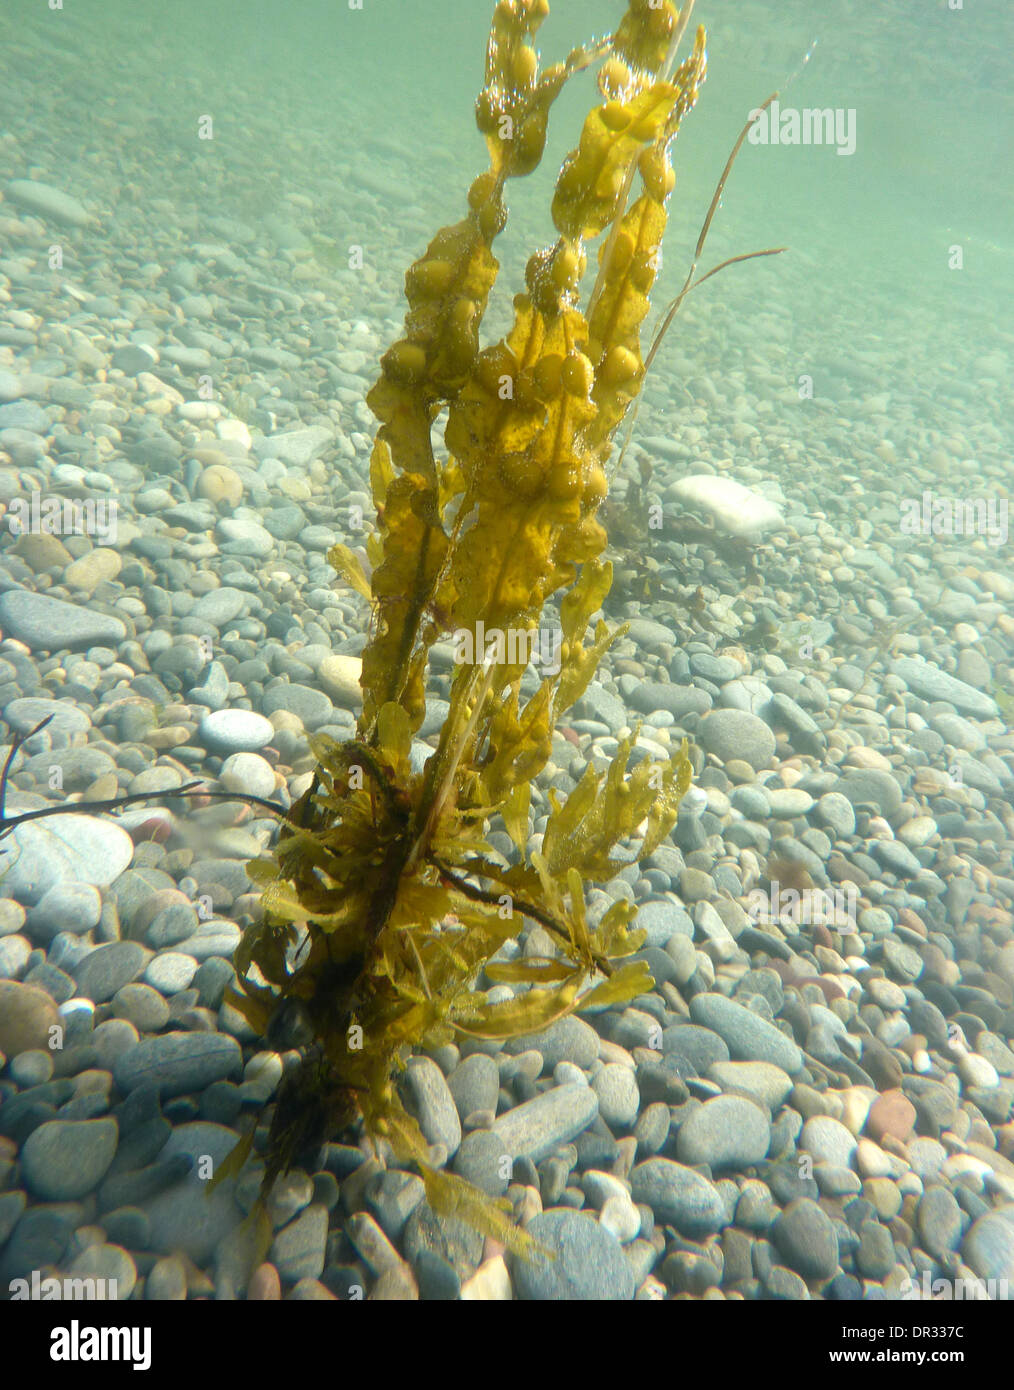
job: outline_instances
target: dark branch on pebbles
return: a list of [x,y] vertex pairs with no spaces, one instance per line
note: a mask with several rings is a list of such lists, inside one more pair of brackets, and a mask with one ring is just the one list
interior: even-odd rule
[[203,796],[212,800],[237,801],[260,807],[283,820],[289,820],[289,809],[278,803],[248,793],[209,791],[201,781],[189,782],[176,789],[147,793],[133,793],[109,799],[40,808],[10,816],[6,815],[6,795],[10,770],[15,756],[25,742],[43,729],[55,717],[50,713],[28,733],[15,735],[0,775],[0,840],[5,837],[21,824],[50,816],[94,812],[106,812],[130,805],[181,796]]

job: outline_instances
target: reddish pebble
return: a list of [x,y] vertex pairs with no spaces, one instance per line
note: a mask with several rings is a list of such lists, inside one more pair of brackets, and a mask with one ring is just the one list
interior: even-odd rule
[[270,1263],[263,1263],[255,1271],[250,1280],[247,1292],[247,1301],[279,1301],[281,1297],[281,1290],[279,1274],[274,1265]]
[[906,927],[915,932],[925,939],[927,935],[927,929],[923,921],[915,912],[908,908],[903,907],[898,910],[898,924]]
[[151,841],[161,844],[167,841],[172,831],[172,824],[163,817],[153,816],[146,819],[135,827],[129,832],[135,844]]
[[874,1102],[870,1110],[866,1125],[866,1133],[875,1140],[879,1142],[887,1136],[891,1136],[899,1141],[904,1142],[912,1135],[916,1117],[915,1107],[900,1090],[892,1090],[884,1093]]

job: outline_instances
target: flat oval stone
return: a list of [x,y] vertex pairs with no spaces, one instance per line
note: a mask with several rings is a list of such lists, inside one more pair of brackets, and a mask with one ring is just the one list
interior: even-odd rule
[[6,634],[26,643],[33,651],[42,650],[54,652],[98,645],[115,646],[126,638],[126,627],[120,619],[46,595],[23,589],[12,589],[0,595],[0,623]]
[[74,226],[84,226],[91,220],[88,212],[78,199],[47,183],[30,179],[17,179],[9,182],[4,190],[6,198],[36,214],[62,224]]
[[22,1052],[47,1049],[50,1037],[50,1029],[60,1025],[60,1017],[56,1002],[46,991],[31,984],[0,979],[0,1052],[11,1058]]
[[30,1134],[21,1151],[22,1173],[27,1187],[38,1199],[51,1201],[70,1201],[84,1196],[93,1190],[105,1175],[115,1155],[119,1132],[116,1120],[110,1117],[80,1121],[51,1120],[43,1123]]
[[962,1248],[963,1258],[981,1279],[1006,1280],[1008,1285],[1014,1285],[1014,1204],[995,1209],[978,1218],[965,1236]]
[[764,1062],[729,1062],[716,1062],[707,1072],[709,1079],[716,1081],[727,1094],[744,1096],[774,1113],[784,1102],[792,1090],[792,1081],[783,1069]]
[[707,1164],[713,1169],[738,1169],[760,1162],[766,1156],[771,1138],[771,1128],[768,1115],[753,1101],[737,1096],[720,1096],[706,1102],[690,1113],[679,1128],[676,1148],[678,1160],[686,1165]]
[[635,1166],[631,1173],[631,1194],[635,1203],[649,1205],[657,1220],[671,1224],[684,1236],[690,1239],[697,1239],[717,1232],[728,1224],[729,1218],[720,1193],[714,1184],[692,1169],[668,1159],[655,1157]]
[[527,1157],[536,1163],[549,1156],[558,1147],[577,1137],[597,1116],[599,1103],[595,1092],[588,1086],[570,1083],[547,1091],[505,1113],[496,1120],[489,1133],[501,1147],[500,1151],[514,1159]]
[[728,1046],[733,1060],[750,1060],[767,1062],[782,1069],[791,1075],[799,1071],[803,1064],[802,1053],[796,1044],[772,1024],[751,1010],[718,994],[700,994],[690,1000],[690,1013],[695,1023],[711,1029],[722,1037]]
[[633,1299],[635,1291],[634,1274],[615,1235],[585,1212],[553,1210],[536,1215],[525,1229],[532,1238],[551,1252],[555,1258],[511,1259],[511,1270],[518,1298],[531,1301],[587,1300],[626,1301]]
[[213,1082],[238,1075],[242,1070],[242,1053],[239,1042],[225,1034],[172,1032],[140,1043],[121,1054],[113,1065],[114,1080],[121,1090],[129,1092],[143,1085],[155,1085],[163,1098],[200,1091]]

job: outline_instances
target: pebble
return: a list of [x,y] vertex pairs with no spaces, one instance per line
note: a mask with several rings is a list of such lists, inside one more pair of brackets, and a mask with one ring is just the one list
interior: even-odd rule
[[169,1008],[161,994],[149,985],[141,983],[128,983],[118,989],[112,1000],[113,1014],[129,1021],[141,1032],[158,1033],[169,1020]]
[[617,1063],[611,1063],[602,1067],[592,1078],[591,1086],[599,1100],[599,1113],[603,1121],[613,1130],[627,1130],[636,1122],[640,1099],[634,1071],[630,1067]]
[[4,190],[5,198],[44,218],[62,225],[78,227],[87,225],[91,219],[84,205],[76,198],[64,191],[44,182],[31,179],[16,179],[7,183]]
[[198,727],[197,736],[206,747],[222,755],[240,752],[257,752],[267,746],[274,737],[274,728],[269,720],[262,715],[250,711],[238,710],[217,710],[203,717]]
[[404,1084],[409,1097],[410,1108],[417,1118],[424,1137],[429,1144],[443,1145],[449,1157],[453,1157],[461,1143],[462,1133],[459,1115],[452,1092],[440,1068],[428,1057],[414,1057],[409,1060],[404,1077]]
[[324,1269],[328,1224],[328,1209],[321,1205],[311,1205],[276,1234],[269,1253],[269,1260],[275,1266],[282,1283],[294,1283],[303,1278],[319,1278]]
[[[186,1174],[146,1199],[144,1206],[151,1222],[151,1249],[157,1254],[183,1254],[199,1266],[205,1265],[225,1239],[241,1222],[243,1214],[234,1199],[235,1179],[227,1179],[210,1191],[207,1184],[238,1141],[238,1134],[223,1126],[201,1120],[175,1126],[159,1153],[159,1163],[188,1158],[193,1161]],[[198,1160],[205,1160],[199,1169]]]
[[1006,1280],[1008,1286],[1014,1286],[1014,1205],[1007,1204],[979,1217],[966,1234],[961,1249],[964,1260],[981,1280]]
[[854,808],[865,805],[871,805],[883,816],[890,817],[900,809],[903,798],[901,787],[896,778],[890,773],[876,770],[848,769],[838,781],[835,791],[844,796]]
[[39,1125],[28,1137],[21,1151],[21,1167],[25,1184],[33,1195],[43,1201],[70,1201],[84,1196],[95,1189],[107,1172],[115,1154],[118,1140],[118,1126],[115,1119],[107,1117],[81,1121],[52,1120]]
[[745,710],[713,710],[702,720],[698,732],[698,740],[704,749],[722,762],[735,758],[745,761],[756,770],[768,767],[774,757],[776,745],[774,734],[761,718]]
[[119,941],[103,945],[88,954],[73,971],[77,984],[78,995],[102,1004],[112,999],[119,989],[142,973],[149,957],[145,948],[135,941]]
[[28,983],[0,980],[0,1051],[8,1057],[31,1051],[48,1049],[53,1029],[59,1029],[61,1021],[56,1002],[46,991]]
[[724,1092],[742,1096],[767,1109],[773,1115],[786,1100],[792,1089],[792,1080],[783,1069],[764,1062],[728,1062],[715,1062],[707,1071],[708,1078],[720,1084]]
[[950,1252],[956,1249],[962,1233],[962,1215],[957,1200],[947,1188],[940,1186],[928,1187],[919,1202],[917,1213],[918,1229],[922,1244],[929,1254],[941,1260]]
[[799,1071],[803,1064],[802,1053],[792,1040],[759,1015],[741,1005],[716,994],[700,994],[691,999],[690,1010],[694,1022],[715,1031],[725,1041],[734,1060],[763,1061],[780,1068],[791,1075]]
[[841,1122],[831,1117],[818,1115],[806,1120],[799,1135],[799,1147],[801,1151],[810,1154],[820,1162],[843,1168],[851,1167],[856,1150],[856,1138]]
[[793,819],[807,814],[814,805],[814,801],[808,792],[798,788],[769,788],[767,794],[771,815],[783,819]]
[[667,488],[666,495],[704,510],[713,518],[715,525],[729,535],[754,539],[766,532],[781,529],[785,524],[781,510],[761,494],[729,477],[720,477],[708,474],[698,474],[681,478]]
[[526,1157],[537,1163],[555,1151],[559,1145],[568,1143],[586,1129],[598,1113],[598,1099],[594,1091],[588,1086],[570,1084],[553,1088],[499,1116],[489,1132],[500,1153],[508,1155],[515,1160]]
[[121,1090],[129,1092],[143,1085],[155,1086],[163,1098],[199,1091],[213,1082],[239,1074],[242,1067],[242,1053],[235,1039],[224,1034],[171,1032],[142,1042],[118,1057],[113,1068],[116,1083]]
[[54,1068],[53,1057],[49,1051],[40,1049],[21,1052],[8,1061],[8,1075],[20,1088],[24,1089],[44,1084],[52,1078]]
[[824,1210],[810,1198],[798,1198],[788,1204],[770,1228],[772,1239],[791,1269],[807,1280],[821,1281],[831,1278],[837,1270],[839,1257],[838,1240],[834,1225]]
[[186,1268],[180,1255],[170,1255],[157,1260],[147,1274],[145,1285],[145,1300],[158,1302],[177,1301],[185,1301],[187,1297],[187,1281]]
[[265,759],[252,752],[232,753],[223,763],[219,776],[223,788],[228,791],[238,792],[269,799],[277,788],[274,770]]
[[319,664],[316,674],[326,694],[336,706],[358,712],[362,704],[362,690],[360,684],[362,665],[361,658],[347,655],[333,654],[325,657]]
[[507,1265],[503,1257],[498,1255],[482,1264],[473,1276],[461,1285],[460,1294],[461,1301],[511,1301],[514,1296],[512,1282]]
[[23,904],[36,904],[56,883],[77,882],[101,888],[111,885],[129,864],[134,852],[133,841],[119,826],[89,815],[67,814],[18,825],[8,839],[21,851],[5,872],[4,890]]
[[911,1136],[916,1117],[916,1108],[901,1091],[896,1090],[880,1095],[871,1107],[866,1124],[867,1133],[875,1140],[880,1141],[888,1135],[903,1142]]
[[0,623],[6,634],[17,638],[33,650],[55,652],[99,645],[114,646],[126,637],[126,627],[121,620],[89,608],[24,589],[10,589],[0,595]]
[[503,1048],[509,1055],[517,1055],[522,1052],[535,1051],[542,1055],[544,1070],[551,1071],[563,1060],[585,1069],[589,1068],[599,1054],[599,1036],[585,1020],[571,1015],[559,1021],[548,1029],[519,1038],[508,1039]]
[[447,1084],[462,1120],[476,1112],[496,1111],[499,1088],[499,1072],[494,1059],[482,1053],[474,1053],[462,1060],[448,1075]]
[[909,688],[927,700],[939,701],[951,706],[961,714],[980,719],[996,718],[999,712],[995,701],[988,695],[942,670],[930,662],[915,657],[900,657],[891,662],[891,672],[902,679]]
[[510,1269],[517,1298],[528,1301],[590,1300],[601,1301],[629,1301],[634,1298],[635,1286],[634,1274],[615,1235],[586,1213],[552,1209],[535,1216],[527,1227],[528,1235],[552,1254],[553,1258],[511,1259]]
[[767,1153],[771,1138],[771,1128],[768,1114],[752,1101],[739,1096],[723,1095],[707,1101],[690,1113],[680,1126],[677,1137],[676,1154],[679,1162],[688,1165],[706,1164],[714,1170],[723,1169],[737,1170],[762,1161]]
[[687,1239],[698,1239],[717,1232],[729,1223],[726,1207],[721,1195],[713,1184],[693,1169],[662,1157],[653,1157],[635,1166],[630,1175],[632,1197],[635,1203],[643,1203],[650,1208],[659,1222],[672,1224]]
[[32,939],[46,945],[61,931],[68,931],[77,935],[84,935],[96,927],[101,917],[102,899],[97,888],[92,884],[73,881],[55,883],[29,911],[27,919]]
[[169,996],[189,987],[198,969],[198,963],[192,956],[177,952],[162,952],[151,959],[144,972],[144,981],[165,996]]

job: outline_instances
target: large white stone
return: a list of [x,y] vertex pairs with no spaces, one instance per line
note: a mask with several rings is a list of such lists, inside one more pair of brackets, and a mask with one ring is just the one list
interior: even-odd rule
[[753,537],[784,526],[784,519],[778,507],[758,493],[732,479],[710,475],[693,475],[679,480],[668,488],[667,495],[704,510],[712,516],[717,527],[734,536]]

